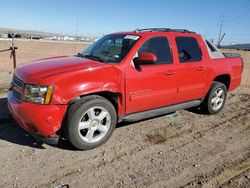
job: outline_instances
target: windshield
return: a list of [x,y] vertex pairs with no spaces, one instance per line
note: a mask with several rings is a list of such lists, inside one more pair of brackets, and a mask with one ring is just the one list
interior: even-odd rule
[[139,36],[133,35],[112,34],[111,35],[107,35],[100,39],[89,47],[78,54],[78,56],[102,62],[113,63],[119,63],[128,53],[135,43],[139,38]]

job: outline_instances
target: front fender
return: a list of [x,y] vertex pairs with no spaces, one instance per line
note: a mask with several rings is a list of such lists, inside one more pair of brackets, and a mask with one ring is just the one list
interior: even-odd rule
[[80,96],[82,96],[94,93],[106,92],[117,93],[121,93],[120,89],[117,84],[111,82],[103,84],[104,83],[96,82],[87,82],[89,83],[78,85],[76,85],[70,88],[68,92],[61,96],[61,97],[60,101],[64,103],[62,104],[68,104],[71,100]]
[[120,67],[110,66],[109,66],[88,70],[80,70],[76,72],[60,75],[58,75],[54,78],[48,78],[45,80],[54,80],[54,90],[53,97],[50,104],[67,104],[73,99],[77,97],[93,93],[102,92],[106,91],[114,93],[123,93],[124,87],[124,81],[122,71],[118,68]]

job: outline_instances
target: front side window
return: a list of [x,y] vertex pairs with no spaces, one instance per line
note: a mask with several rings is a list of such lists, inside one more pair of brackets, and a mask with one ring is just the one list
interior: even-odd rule
[[196,62],[201,60],[201,50],[196,39],[192,37],[176,37],[176,42],[178,50],[179,60],[181,63],[190,62]]
[[83,51],[78,54],[78,56],[102,62],[109,63],[118,63],[123,60],[123,59],[128,53],[135,43],[139,38],[139,36],[133,35],[113,34],[109,35],[107,35],[102,38]]
[[170,48],[168,40],[166,37],[155,37],[146,41],[141,47],[138,51],[138,55],[141,53],[145,52],[149,52],[155,54],[157,58],[157,60],[156,64],[171,64],[172,62],[172,57]]

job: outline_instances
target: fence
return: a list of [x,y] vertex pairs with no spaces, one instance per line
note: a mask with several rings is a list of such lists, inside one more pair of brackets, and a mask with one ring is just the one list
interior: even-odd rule
[[10,51],[10,58],[14,57],[13,58],[13,67],[15,70],[16,66],[16,50],[19,48],[15,47],[15,46],[13,42],[12,41],[12,46],[8,49],[0,50],[0,54],[2,52]]

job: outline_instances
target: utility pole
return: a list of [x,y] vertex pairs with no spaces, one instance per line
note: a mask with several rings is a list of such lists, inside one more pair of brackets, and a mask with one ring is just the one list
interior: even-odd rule
[[221,20],[220,27],[219,35],[217,45],[218,46],[221,40],[221,36],[223,28],[224,22],[224,20],[225,16],[223,15]]
[[75,38],[77,41],[78,29],[78,20],[76,20],[76,29]]
[[[78,41],[78,20],[76,20],[76,26],[75,30],[76,28],[75,35],[75,42],[77,41]],[[74,49],[76,55],[77,52],[77,44],[76,43],[74,45]]]

